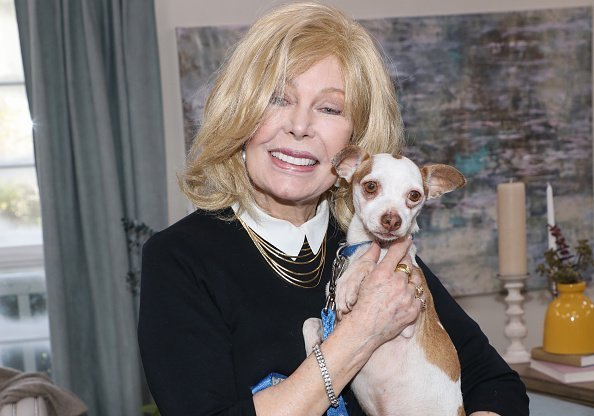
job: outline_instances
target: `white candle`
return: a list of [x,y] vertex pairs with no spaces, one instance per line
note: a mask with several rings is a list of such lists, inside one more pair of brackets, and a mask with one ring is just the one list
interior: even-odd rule
[[547,182],[546,192],[547,210],[547,226],[548,244],[548,248],[555,250],[556,248],[555,238],[551,235],[550,231],[549,226],[555,226],[555,217],[554,208],[553,193],[552,186]]
[[497,211],[499,259],[499,272],[501,276],[517,276],[528,274],[527,260],[526,223],[525,200],[525,185],[521,182],[500,183],[497,187]]

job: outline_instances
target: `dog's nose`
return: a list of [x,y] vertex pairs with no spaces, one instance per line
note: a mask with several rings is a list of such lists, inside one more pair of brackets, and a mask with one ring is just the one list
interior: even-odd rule
[[388,232],[392,231],[397,230],[400,228],[402,222],[401,217],[397,214],[389,212],[382,215],[381,220],[381,224]]

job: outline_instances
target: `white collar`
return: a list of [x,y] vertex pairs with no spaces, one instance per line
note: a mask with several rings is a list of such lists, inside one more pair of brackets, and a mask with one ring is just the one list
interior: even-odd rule
[[[248,212],[244,210],[239,217],[248,226],[260,236],[280,250],[291,257],[296,257],[300,252],[306,236],[307,240],[313,252],[317,254],[323,242],[327,230],[329,217],[329,211],[328,202],[324,199],[318,205],[316,209],[316,215],[305,223],[298,227],[288,221],[272,217],[255,204],[254,211],[257,215],[257,219],[253,218]],[[239,208],[238,204],[233,204],[232,209],[237,213]]]

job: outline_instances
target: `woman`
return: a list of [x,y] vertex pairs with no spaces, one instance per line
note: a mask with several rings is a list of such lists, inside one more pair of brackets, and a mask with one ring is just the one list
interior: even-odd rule
[[[139,339],[146,376],[157,404],[164,415],[246,414],[271,415],[322,415],[329,407],[333,392],[344,394],[351,415],[362,414],[347,385],[377,347],[396,336],[422,312],[423,299],[416,298],[414,286],[420,283],[419,273],[413,273],[410,285],[404,272],[395,270],[399,262],[411,266],[411,259],[404,256],[411,239],[395,242],[362,284],[357,303],[319,348],[330,377],[323,378],[315,355],[305,356],[301,328],[306,318],[319,316],[334,254],[352,213],[345,190],[334,187],[337,178],[331,167],[330,159],[347,144],[358,144],[371,152],[399,152],[403,142],[402,125],[391,80],[369,35],[356,23],[332,7],[309,3],[293,3],[271,11],[256,22],[223,67],[208,99],[203,123],[188,158],[188,165],[180,180],[184,193],[200,209],[153,237],[144,247]],[[467,414],[529,414],[524,386],[493,349],[476,324],[457,305],[434,275],[423,266],[438,312],[459,353],[462,367],[462,386]],[[251,388],[272,371],[287,375],[287,380],[252,395]],[[380,248],[374,245],[360,261],[377,262]],[[325,388],[324,380],[330,380],[331,392]]]

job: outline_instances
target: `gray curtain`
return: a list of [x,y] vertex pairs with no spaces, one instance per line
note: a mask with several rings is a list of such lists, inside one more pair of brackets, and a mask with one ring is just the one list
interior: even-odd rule
[[15,0],[29,103],[34,125],[34,140],[41,200],[52,355],[53,378],[56,383],[71,390],[85,402],[92,416],[125,416],[140,415],[143,385],[136,338],[136,313],[135,296],[126,283],[126,276],[135,261],[129,253],[121,219],[125,217],[143,222],[156,230],[166,226],[166,184],[161,95],[153,0]]

